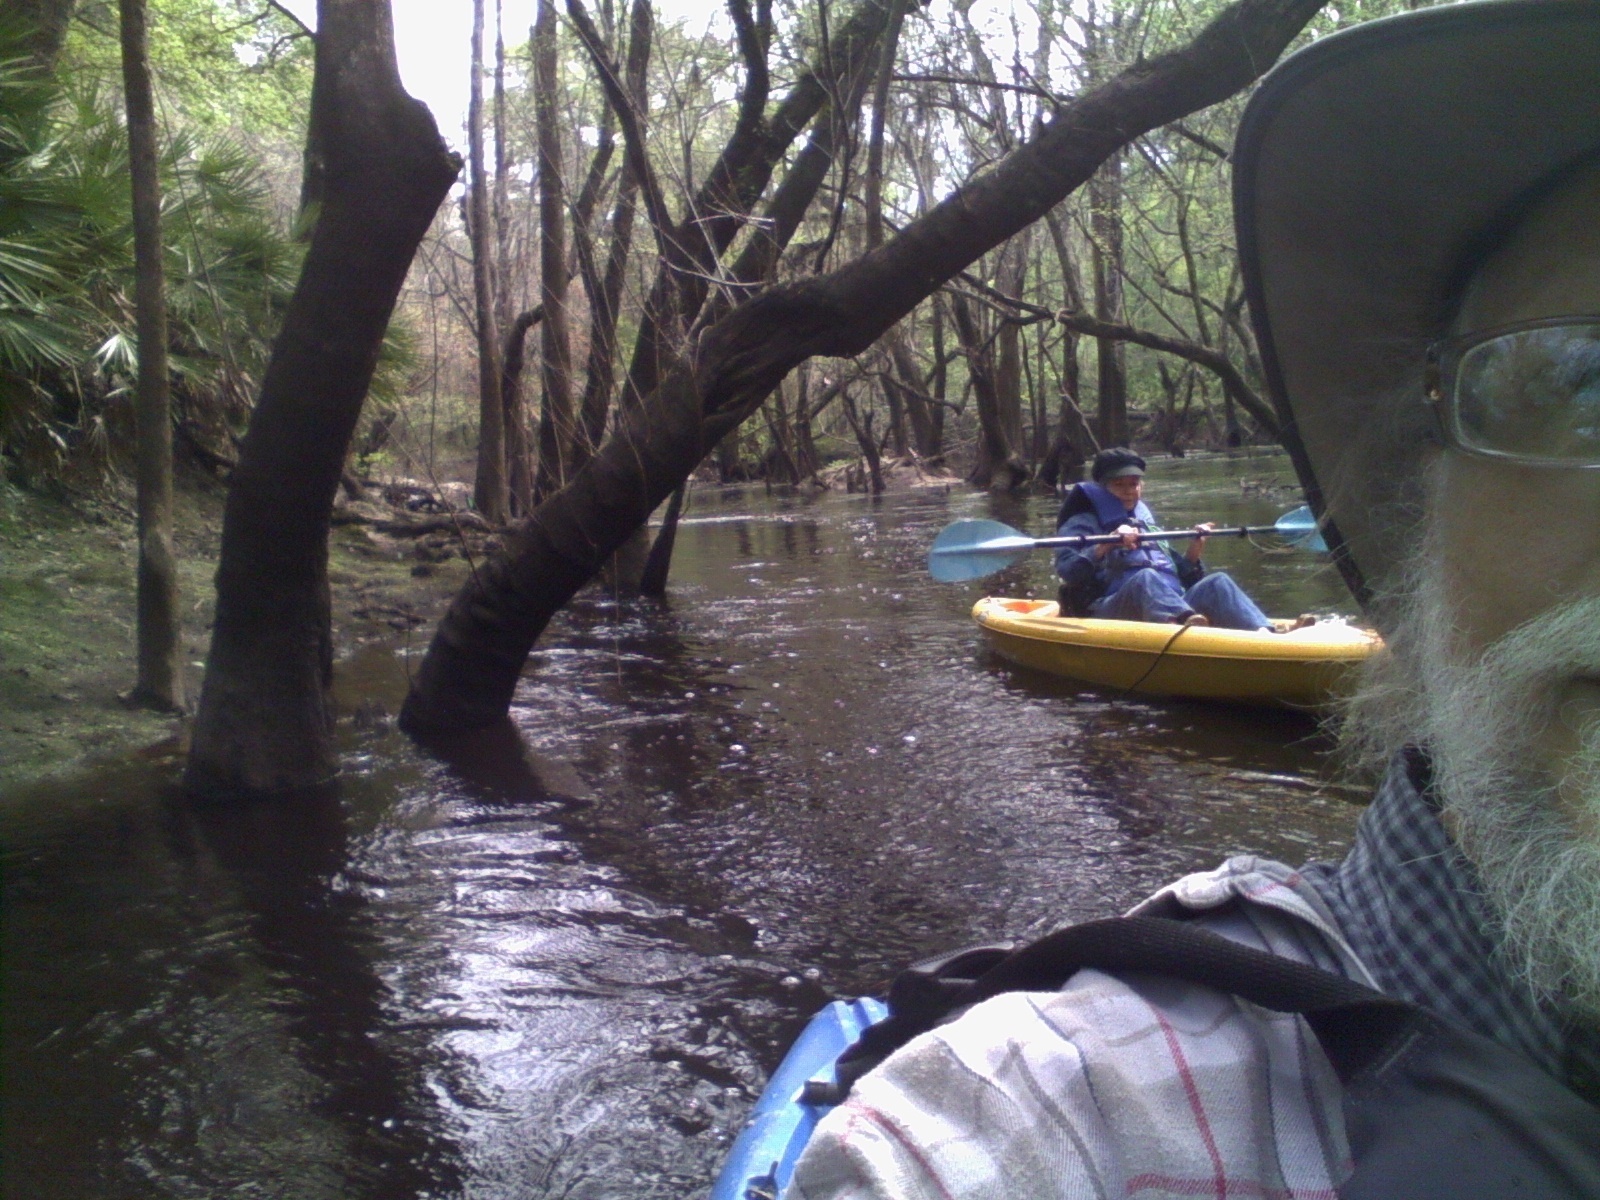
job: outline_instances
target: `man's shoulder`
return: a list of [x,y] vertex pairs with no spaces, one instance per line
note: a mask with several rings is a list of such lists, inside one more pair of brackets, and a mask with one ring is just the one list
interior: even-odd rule
[[[807,1198],[908,1195],[1076,1197],[1110,1195],[1149,1187],[1179,1195],[1224,1173],[1241,1194],[1331,1194],[1332,1179],[1347,1156],[1336,1079],[1307,1027],[1296,1017],[1267,1011],[1216,990],[1155,975],[1118,976],[1084,969],[1058,992],[1002,994],[916,1040],[858,1083],[850,1099],[818,1128],[793,1194]],[[1338,971],[1349,953],[1307,880],[1282,864],[1236,857],[1217,869],[1179,879],[1134,911],[1190,916],[1223,937]]]
[[1365,964],[1357,957],[1334,915],[1306,869],[1294,868],[1273,860],[1243,855],[1232,857],[1214,869],[1183,876],[1135,907],[1129,915],[1191,916],[1214,931],[1256,948],[1340,974],[1372,986],[1376,984]]

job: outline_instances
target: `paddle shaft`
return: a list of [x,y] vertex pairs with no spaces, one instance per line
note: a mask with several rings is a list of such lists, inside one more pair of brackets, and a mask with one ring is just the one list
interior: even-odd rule
[[[1282,532],[1278,526],[1259,526],[1219,527],[1206,532],[1190,530],[1139,532],[1140,540],[1179,540],[1199,537],[1242,536]],[[1098,535],[1083,535],[1034,539],[1032,543],[1035,548],[1074,547],[1119,543],[1123,540],[1123,535],[1111,533]]]

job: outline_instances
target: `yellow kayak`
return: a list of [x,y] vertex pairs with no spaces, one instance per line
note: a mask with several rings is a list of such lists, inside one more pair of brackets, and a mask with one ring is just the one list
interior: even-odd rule
[[1326,703],[1348,685],[1358,665],[1382,646],[1378,635],[1335,619],[1284,632],[1246,631],[1115,620],[1060,618],[1056,602],[988,597],[977,601],[972,614],[997,653],[1020,665],[1096,685],[1141,694],[1304,708]]

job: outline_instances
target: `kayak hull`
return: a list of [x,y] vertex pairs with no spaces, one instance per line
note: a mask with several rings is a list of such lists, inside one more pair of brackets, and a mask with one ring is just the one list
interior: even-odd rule
[[835,1084],[835,1061],[867,1028],[888,1016],[886,1005],[871,997],[850,1001],[834,1000],[813,1016],[770,1079],[735,1142],[710,1194],[710,1200],[775,1200],[787,1186],[799,1156],[821,1117],[833,1106],[808,1103],[801,1096],[807,1082],[814,1079]]
[[1122,692],[1253,705],[1307,708],[1324,705],[1350,688],[1356,668],[1382,646],[1377,634],[1334,620],[1282,633],[1083,618],[1061,618],[1056,602],[989,597],[979,600],[971,613],[993,649],[1003,657],[1022,666]]

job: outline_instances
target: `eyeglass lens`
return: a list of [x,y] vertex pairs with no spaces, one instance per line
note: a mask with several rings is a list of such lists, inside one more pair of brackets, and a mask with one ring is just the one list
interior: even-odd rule
[[1600,320],[1511,331],[1473,345],[1464,352],[1456,369],[1455,408],[1458,435],[1465,447],[1520,458],[1600,464]]

